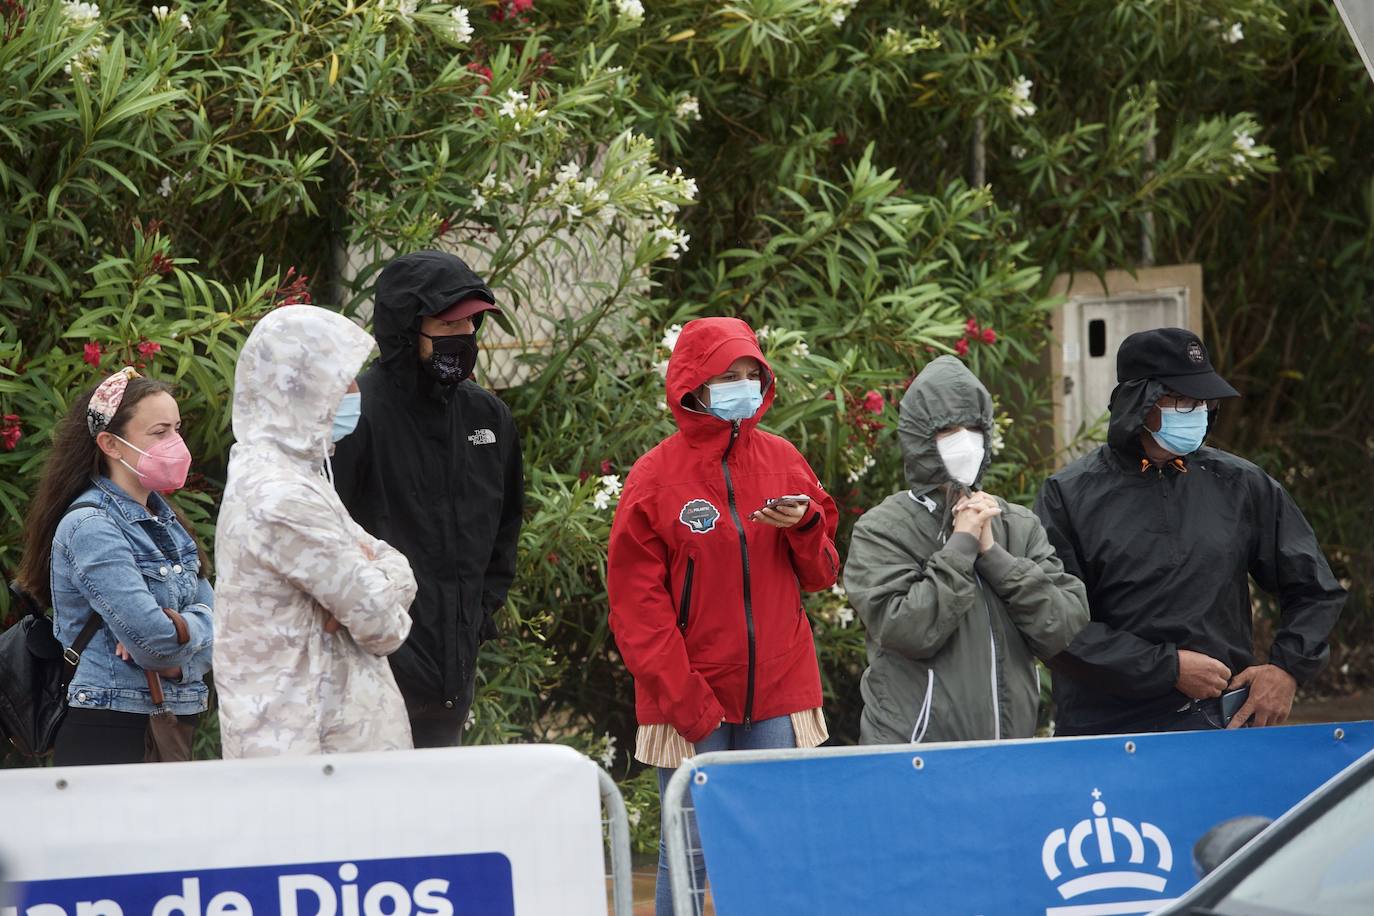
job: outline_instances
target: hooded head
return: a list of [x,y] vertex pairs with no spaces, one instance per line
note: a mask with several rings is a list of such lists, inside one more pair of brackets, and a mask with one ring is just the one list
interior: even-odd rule
[[898,431],[907,483],[915,495],[922,495],[953,481],[936,445],[936,433],[951,426],[976,427],[983,431],[984,459],[977,476],[980,481],[990,462],[993,403],[989,392],[961,361],[951,356],[940,356],[925,367],[911,383],[901,401]]
[[[374,307],[374,330],[380,350],[380,365],[397,382],[408,387],[416,383],[419,364],[417,342],[421,319],[450,311],[460,303],[472,304],[474,300],[495,304],[495,298],[491,290],[463,260],[449,253],[436,251],[422,251],[396,258],[383,269],[377,283]],[[468,313],[480,326],[482,312]]]
[[235,439],[245,445],[267,446],[313,464],[318,462],[329,447],[333,419],[342,399],[375,345],[371,336],[342,315],[312,305],[280,307],[259,321],[247,339],[235,368],[232,420]]
[[761,383],[763,402],[753,416],[741,423],[742,429],[756,426],[774,399],[773,373],[758,344],[755,333],[744,321],[734,318],[703,318],[688,322],[680,333],[669,361],[666,384],[668,404],[680,429],[692,439],[728,438],[732,424],[703,410],[693,393],[708,380],[725,372],[735,360],[749,356],[759,362],[763,375]]

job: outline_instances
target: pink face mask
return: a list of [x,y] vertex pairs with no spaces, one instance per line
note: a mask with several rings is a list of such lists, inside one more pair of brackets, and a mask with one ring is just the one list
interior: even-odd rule
[[120,462],[139,477],[140,482],[149,489],[162,493],[168,493],[178,490],[185,484],[192,458],[179,434],[174,433],[169,437],[161,440],[148,451],[143,451],[120,437],[114,437],[140,454],[136,467],[132,467],[121,458]]

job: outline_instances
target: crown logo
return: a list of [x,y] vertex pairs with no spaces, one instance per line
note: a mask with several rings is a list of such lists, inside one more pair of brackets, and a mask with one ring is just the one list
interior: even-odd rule
[[[1057,828],[1047,836],[1042,847],[1042,868],[1063,899],[1069,900],[1084,894],[1102,891],[1148,891],[1159,895],[1164,892],[1173,863],[1172,847],[1165,833],[1153,823],[1142,822],[1138,825],[1119,817],[1109,817],[1099,789],[1093,788],[1092,817],[1081,820],[1070,829]],[[1167,901],[1157,899],[1138,901],[1140,909],[1121,909],[1131,904],[1124,901],[1112,905],[1112,913],[1146,913]],[[1048,915],[1088,910],[1076,906],[1071,908],[1049,908]],[[1068,875],[1060,863],[1061,854],[1067,852]],[[1147,865],[1147,845],[1154,848]],[[1125,866],[1141,866],[1143,870],[1130,870]]]

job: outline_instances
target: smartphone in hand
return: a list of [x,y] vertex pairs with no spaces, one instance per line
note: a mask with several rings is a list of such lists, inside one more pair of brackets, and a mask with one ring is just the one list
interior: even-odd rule
[[768,499],[765,503],[750,515],[750,519],[756,519],[763,510],[774,508],[789,508],[809,506],[811,499],[808,495],[791,495]]
[[1232,719],[1240,710],[1248,699],[1250,689],[1249,685],[1227,691],[1220,697],[1222,725],[1229,725]]

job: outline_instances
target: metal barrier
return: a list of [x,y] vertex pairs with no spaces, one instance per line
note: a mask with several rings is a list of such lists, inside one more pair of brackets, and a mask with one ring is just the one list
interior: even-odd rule
[[609,855],[610,872],[607,876],[612,888],[612,912],[617,916],[632,916],[633,905],[630,839],[628,816],[623,797],[614,781],[606,771],[598,769],[598,780],[603,810],[603,836]]
[[[1223,820],[1250,813],[1275,818],[1374,747],[1374,721],[1260,729],[899,746],[713,752],[690,758],[671,776],[662,798],[674,916],[700,916],[709,890],[718,913],[823,912],[840,916],[909,911],[915,900],[927,912],[1042,913],[1051,916],[1146,913],[1167,904],[1196,883],[1188,852],[1201,835]],[[694,865],[710,863],[710,886]]]

